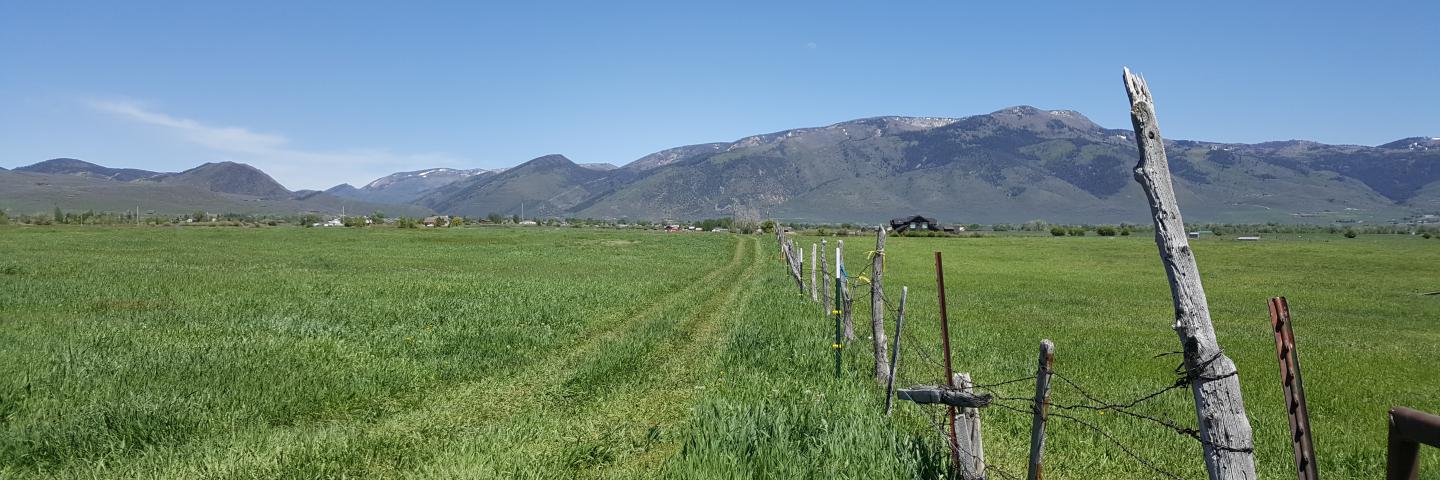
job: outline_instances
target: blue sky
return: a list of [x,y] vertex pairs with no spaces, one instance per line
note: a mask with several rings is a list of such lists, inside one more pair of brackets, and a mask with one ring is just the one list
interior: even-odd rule
[[1131,2],[732,2],[505,2],[30,2],[0,0],[0,166],[13,167],[56,157],[75,157],[101,164],[173,171],[212,161],[242,161],[264,169],[292,190],[364,182],[393,171],[438,167],[503,167],[554,152],[578,161],[623,164],[659,149],[878,115],[965,116],[1021,104],[1080,111],[1108,128],[1130,127],[1119,70],[1127,64],[1150,80],[1166,137],[1243,142],[1300,138],[1332,143],[1377,144],[1408,136],[1440,136],[1440,2],[1149,2],[1143,9]]

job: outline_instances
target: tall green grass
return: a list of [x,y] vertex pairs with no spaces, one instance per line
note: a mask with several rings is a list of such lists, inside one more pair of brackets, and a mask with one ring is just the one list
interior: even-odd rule
[[[772,237],[542,229],[365,230],[0,227],[0,478],[939,478],[948,456],[928,417],[940,412],[900,402],[893,417],[883,417],[881,390],[869,377],[868,302],[857,290],[857,341],[847,347],[844,377],[832,378],[831,322],[785,278]],[[1371,478],[1384,469],[1384,411],[1394,404],[1440,412],[1440,373],[1435,364],[1440,299],[1416,294],[1439,289],[1440,242],[1408,237],[1311,235],[1248,243],[1206,239],[1194,242],[1222,344],[1239,366],[1263,479],[1292,472],[1265,298],[1286,294],[1294,312],[1321,469],[1329,478]],[[1153,243],[1147,237],[1001,237],[977,238],[891,238],[887,255],[887,296],[897,300],[900,285],[912,288],[898,383],[934,383],[941,379],[931,251],[945,251],[956,368],[985,383],[1031,375],[1040,338],[1057,342],[1057,370],[1106,399],[1127,400],[1173,382],[1176,350],[1168,293]],[[1157,476],[1090,430],[1060,419],[1051,422],[1046,473],[1049,478],[1151,478]],[[1094,423],[1160,466],[1190,479],[1203,476],[1197,442],[1111,413],[1068,412]],[[1022,474],[1030,421],[1023,415],[994,408],[983,413],[988,461],[1011,474]],[[1194,424],[1189,392],[1174,390],[1142,405],[1140,411]],[[847,263],[858,274],[872,238],[849,237]],[[1079,403],[1078,393],[1062,384],[1054,391],[1056,402]],[[999,386],[1004,395],[1029,396],[1033,383]],[[1426,452],[1424,468],[1440,469],[1435,452]]]

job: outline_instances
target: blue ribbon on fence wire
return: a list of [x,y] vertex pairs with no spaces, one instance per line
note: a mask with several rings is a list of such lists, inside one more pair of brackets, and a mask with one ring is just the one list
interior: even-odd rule
[[848,281],[848,274],[843,264],[839,265],[839,273],[840,275],[842,280]]

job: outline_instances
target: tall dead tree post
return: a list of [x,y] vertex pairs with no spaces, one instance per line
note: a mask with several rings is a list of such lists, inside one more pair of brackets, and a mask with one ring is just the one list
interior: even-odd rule
[[[960,408],[952,428],[956,432],[957,446],[961,452],[961,461],[957,468],[960,480],[985,480],[986,468],[979,413],[979,409],[972,407]],[[953,382],[962,392],[973,393],[973,384],[969,373],[954,373]]]
[[1208,476],[1211,480],[1255,480],[1252,430],[1245,414],[1236,365],[1224,353],[1218,343],[1208,310],[1208,305],[1193,252],[1190,248],[1175,195],[1155,112],[1153,98],[1145,81],[1124,68],[1123,77],[1129,102],[1140,157],[1133,174],[1147,195],[1155,228],[1155,238],[1171,290],[1176,319],[1174,326],[1183,348],[1185,367],[1196,405],[1197,420]]
[[889,371],[887,352],[887,342],[884,324],[884,315],[885,311],[883,289],[883,279],[886,233],[884,227],[880,225],[877,229],[876,238],[876,247],[872,257],[871,300],[871,315],[875,362],[875,379],[882,384],[886,384]]
[[845,270],[843,252],[844,240],[837,240],[837,274],[838,290],[837,294],[840,298],[844,340],[848,343],[856,339],[854,331],[853,312],[852,307],[853,301],[848,280],[848,271]]
[[894,344],[892,350],[889,365],[889,371],[886,378],[887,382],[885,412],[887,416],[891,414],[893,405],[895,377],[897,372],[901,341],[903,329],[903,325],[908,294],[908,287],[902,287],[902,293],[899,305],[896,324]]
[[1041,340],[1036,378],[1036,390],[1033,402],[1033,412],[1030,453],[1027,474],[1027,480],[1038,480],[1042,478],[1043,458],[1046,424],[1048,417],[1050,388],[1054,355],[1054,345],[1049,339]]

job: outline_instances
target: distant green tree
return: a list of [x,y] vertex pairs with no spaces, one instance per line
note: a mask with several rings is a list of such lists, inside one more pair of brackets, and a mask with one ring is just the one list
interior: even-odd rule
[[1121,236],[1127,236],[1131,235],[1132,232],[1130,228],[1126,227],[1122,228],[1119,232]]
[[65,223],[65,215],[63,211],[60,207],[56,206],[53,212],[52,217],[55,223]]
[[207,216],[205,212],[201,211],[196,211],[192,213],[190,218],[194,221],[197,222],[205,221]]
[[[8,215],[4,209],[0,209],[0,225],[5,225],[10,223]],[[1426,238],[1428,238],[1428,234],[1426,234]]]
[[301,226],[306,227],[310,227],[322,221],[322,218],[316,214],[311,213],[301,215],[299,219]]
[[1101,236],[1114,236],[1118,233],[1115,227],[1106,225],[1107,226],[1101,226],[1096,228],[1096,233]]
[[1056,237],[1064,236],[1069,232],[1066,228],[1059,226],[1055,226],[1050,229],[1051,236],[1058,236]]
[[[1422,234],[1422,238],[1427,239],[1433,238],[1432,237],[1432,235],[1427,232]],[[0,211],[0,220],[3,220],[3,211]]]
[[511,218],[512,223],[518,224],[520,223],[522,219],[521,219],[520,215],[516,214],[513,214]]
[[766,220],[762,222],[760,228],[767,232],[774,232],[776,227],[776,223],[772,220]]
[[381,211],[377,210],[370,215],[372,222],[376,224],[383,224],[387,216]]
[[458,216],[451,217],[449,226],[456,227],[463,226],[465,222],[465,218]]
[[1074,226],[1076,227],[1071,227],[1066,231],[1071,236],[1084,236],[1086,233],[1086,229],[1082,226]]
[[494,212],[490,212],[487,216],[488,221],[493,224],[499,224],[503,222],[504,218],[499,214]]
[[1346,238],[1356,238],[1358,234],[1353,228],[1347,228],[1342,235]]

